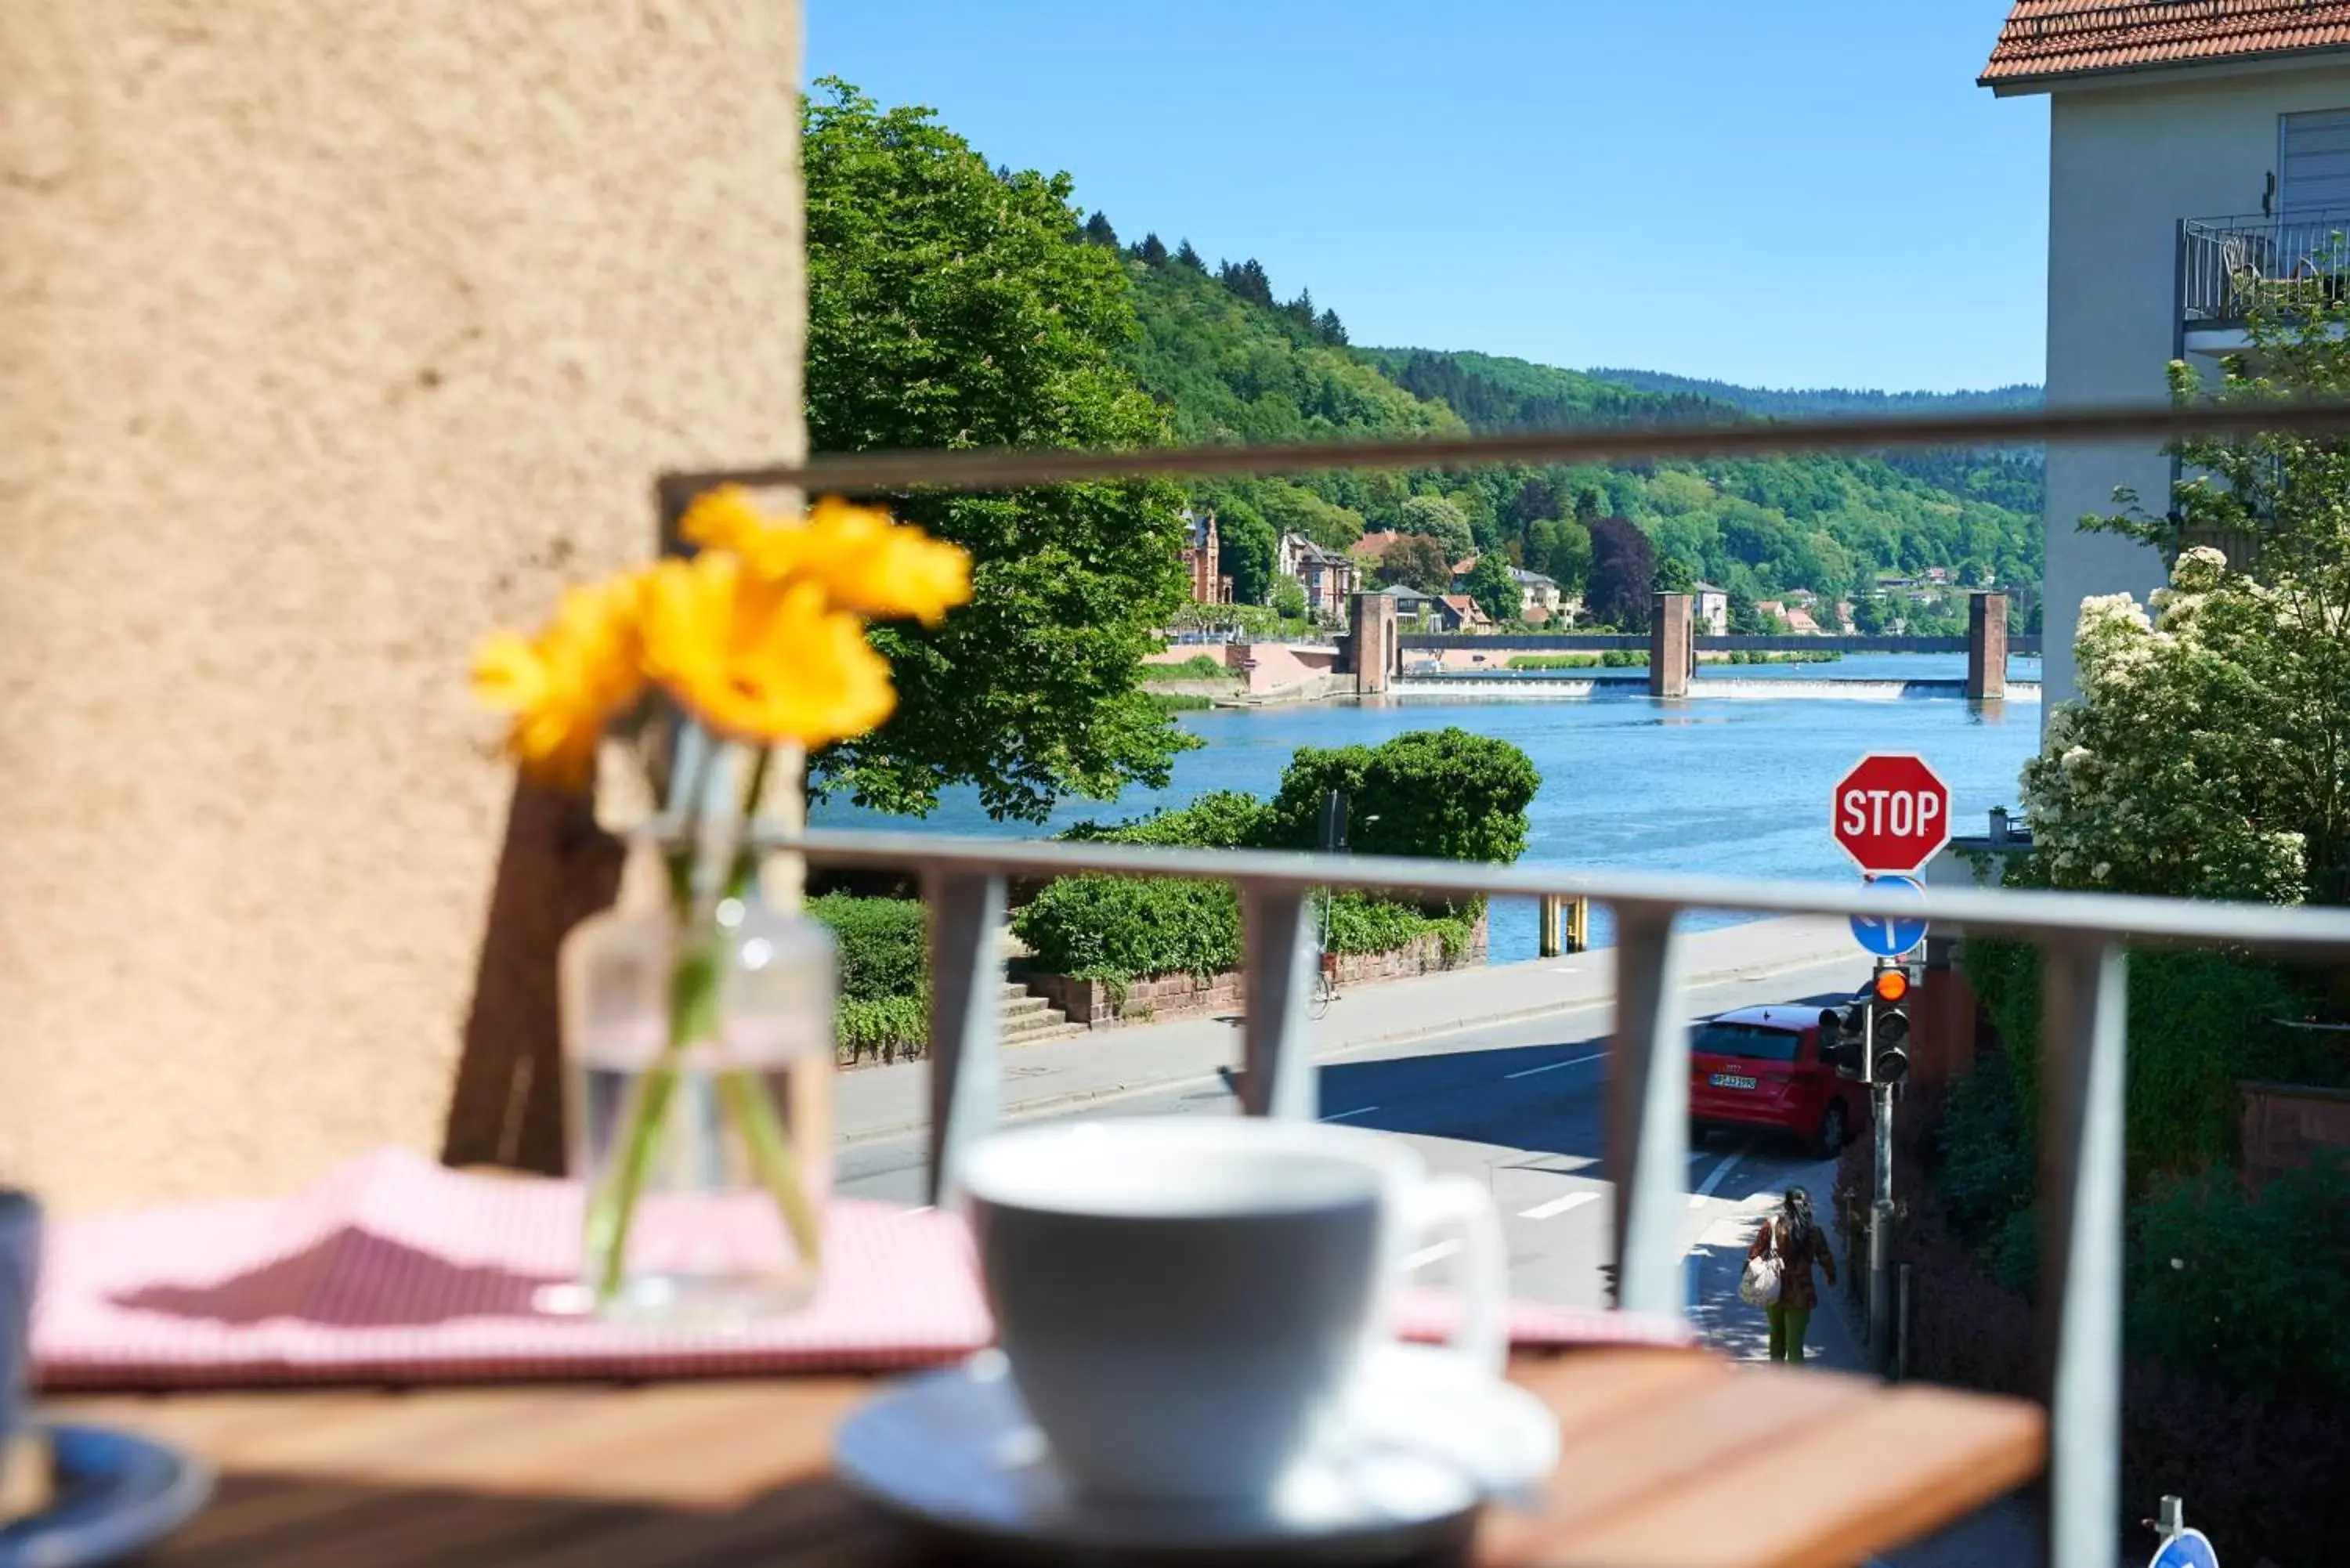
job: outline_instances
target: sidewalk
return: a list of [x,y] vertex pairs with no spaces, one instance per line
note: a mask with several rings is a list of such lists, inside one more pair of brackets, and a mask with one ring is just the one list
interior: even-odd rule
[[[1759,1362],[1767,1356],[1767,1325],[1762,1312],[1742,1303],[1735,1293],[1748,1243],[1779,1197],[1778,1189],[1753,1192],[1730,1210],[1711,1215],[1690,1248],[1691,1319],[1708,1344],[1736,1359]],[[2044,1561],[2037,1514],[2022,1497],[2010,1494],[1934,1534],[1871,1561],[1870,1568],[2038,1568]],[[1857,1374],[1869,1374],[1872,1364],[1863,1339],[1862,1314],[1843,1288],[1852,1268],[1866,1269],[1866,1247],[1839,1233],[1832,1237],[1840,1281],[1834,1288],[1821,1281],[1819,1303],[1808,1323],[1805,1365]],[[1815,1198],[1833,1189],[1835,1162],[1824,1161],[1800,1178]]]
[[[1317,1059],[1611,1002],[1614,953],[1603,950],[1572,956],[1471,969],[1348,988],[1312,1028]],[[1101,1031],[1003,1051],[1002,1114],[1030,1115],[1065,1105],[1213,1076],[1238,1064],[1238,1019],[1222,1015]],[[1751,980],[1855,958],[1856,949],[1844,920],[1792,916],[1701,932],[1681,938],[1684,984],[1692,987]],[[928,1123],[929,1064],[919,1061],[846,1072],[838,1079],[839,1137],[850,1144],[919,1132]]]

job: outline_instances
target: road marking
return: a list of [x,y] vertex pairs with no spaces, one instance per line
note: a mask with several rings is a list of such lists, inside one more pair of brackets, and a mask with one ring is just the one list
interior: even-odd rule
[[1752,1146],[1742,1146],[1731,1154],[1712,1170],[1690,1199],[1689,1207],[1692,1210],[1701,1208],[1706,1199],[1712,1195],[1725,1178],[1741,1161]]
[[1545,1220],[1572,1210],[1586,1204],[1597,1200],[1599,1193],[1587,1189],[1569,1193],[1520,1212],[1520,1218],[1534,1220]]
[[1461,1243],[1457,1241],[1447,1241],[1436,1243],[1407,1256],[1401,1260],[1400,1266],[1404,1271],[1411,1271],[1445,1259],[1461,1251]]
[[1319,1120],[1326,1122],[1342,1120],[1368,1114],[1378,1110],[1380,1106],[1374,1105],[1357,1107],[1346,1111],[1318,1117]]
[[1576,1058],[1545,1064],[1504,1075],[1504,1080],[1514,1079],[1602,1059],[1607,1053],[1601,1052]]

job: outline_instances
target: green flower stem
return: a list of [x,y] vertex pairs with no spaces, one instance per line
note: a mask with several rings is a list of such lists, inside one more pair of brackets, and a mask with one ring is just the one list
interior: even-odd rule
[[819,1260],[822,1237],[819,1219],[798,1180],[798,1162],[790,1136],[776,1113],[763,1075],[754,1069],[734,1068],[719,1075],[718,1084],[723,1104],[740,1129],[761,1179],[774,1199],[802,1259],[812,1267]]
[[672,975],[670,1035],[658,1059],[640,1082],[624,1117],[625,1148],[592,1202],[587,1228],[588,1258],[597,1282],[596,1299],[600,1307],[617,1299],[625,1277],[629,1236],[680,1076],[680,1061],[688,1044],[712,1036],[716,1021],[717,964],[712,944],[706,939],[679,961]]

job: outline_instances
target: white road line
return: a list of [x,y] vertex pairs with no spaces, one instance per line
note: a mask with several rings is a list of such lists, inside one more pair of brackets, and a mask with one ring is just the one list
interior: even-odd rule
[[1731,1154],[1712,1170],[1690,1199],[1689,1207],[1693,1210],[1702,1207],[1705,1200],[1712,1195],[1724,1179],[1740,1163],[1751,1146],[1742,1146]]
[[1378,1110],[1380,1106],[1374,1105],[1357,1107],[1349,1110],[1321,1116],[1319,1120],[1326,1122],[1342,1120],[1368,1114]]
[[1545,1220],[1565,1213],[1590,1202],[1596,1201],[1601,1196],[1598,1192],[1587,1189],[1569,1193],[1522,1211],[1519,1217],[1531,1220]]
[[1430,1246],[1405,1257],[1399,1264],[1403,1270],[1411,1271],[1442,1260],[1461,1251],[1461,1243],[1457,1241],[1445,1241]]
[[1602,1052],[1564,1061],[1556,1062],[1504,1075],[1504,1080],[1514,1079],[1602,1059],[1607,1053]]

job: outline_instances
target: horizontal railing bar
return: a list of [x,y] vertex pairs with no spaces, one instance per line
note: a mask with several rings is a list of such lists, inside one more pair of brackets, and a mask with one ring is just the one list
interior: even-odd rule
[[2141,438],[2163,440],[2278,432],[2350,431],[2350,400],[2259,404],[2127,405],[1853,419],[1559,429],[1451,437],[1132,449],[1121,451],[1012,449],[829,454],[797,462],[667,473],[660,482],[664,506],[673,516],[692,494],[724,484],[798,488],[813,493],[858,493],[926,486],[964,491],[1001,491],[1052,484],[1142,477],[1290,473],[1350,468],[1423,469],[1509,462],[1621,462],[1820,451],[2081,442]]
[[[1882,915],[1888,900],[1859,886],[1667,873],[1580,873],[1557,866],[1507,866],[1372,856],[1323,856],[1258,850],[1188,850],[1097,843],[989,839],[916,834],[822,830],[794,836],[764,827],[754,835],[761,850],[795,849],[816,864],[886,869],[955,871],[1031,877],[1090,873],[1190,877],[1274,887],[1386,888],[1440,897],[1582,897],[1618,907],[1727,910],[1784,915]],[[2300,908],[2091,893],[1932,888],[1898,905],[1905,914],[1975,932],[2031,937],[2065,933],[2156,942],[2216,944],[2303,952],[2350,951],[2350,909]]]

